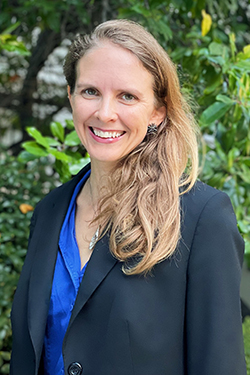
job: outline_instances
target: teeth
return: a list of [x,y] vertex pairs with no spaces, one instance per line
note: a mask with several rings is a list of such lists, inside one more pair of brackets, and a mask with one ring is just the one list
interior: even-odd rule
[[92,128],[95,135],[96,135],[102,138],[116,138],[122,135],[124,133],[122,132],[106,132],[102,131]]

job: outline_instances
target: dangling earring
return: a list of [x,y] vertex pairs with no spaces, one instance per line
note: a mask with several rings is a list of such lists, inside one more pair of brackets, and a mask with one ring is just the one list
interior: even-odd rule
[[152,124],[149,124],[147,130],[147,134],[156,134],[157,132],[157,127],[154,123],[150,123]]

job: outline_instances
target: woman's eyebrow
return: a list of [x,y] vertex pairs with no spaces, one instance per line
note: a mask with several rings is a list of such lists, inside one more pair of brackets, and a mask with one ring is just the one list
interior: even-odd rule
[[83,82],[85,83],[77,83],[76,86],[78,88],[86,87],[87,86],[92,86],[90,87],[96,86],[92,84],[87,82]]
[[[115,90],[121,92],[126,93],[130,93],[134,95],[139,96],[143,95],[143,92],[133,87],[126,87],[122,88],[122,87]],[[97,85],[92,83],[86,82],[81,82],[76,84],[76,88],[80,89],[84,87],[93,87],[99,90]]]

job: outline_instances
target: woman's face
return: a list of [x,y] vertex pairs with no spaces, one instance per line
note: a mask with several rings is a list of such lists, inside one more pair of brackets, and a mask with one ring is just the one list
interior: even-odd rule
[[88,152],[92,160],[113,164],[129,153],[142,142],[146,134],[148,125],[152,123],[159,125],[163,120],[166,114],[165,107],[156,108],[153,87],[153,77],[143,66],[137,57],[129,51],[109,42],[105,42],[99,46],[88,51],[79,61],[77,65],[77,76],[74,94],[68,90],[75,128],[82,143]]

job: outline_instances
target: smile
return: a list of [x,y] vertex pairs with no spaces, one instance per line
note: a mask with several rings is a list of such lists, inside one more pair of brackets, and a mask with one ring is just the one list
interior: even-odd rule
[[93,128],[91,128],[91,131],[97,136],[101,138],[107,139],[110,138],[117,138],[124,134],[126,132],[109,131],[103,131]]

